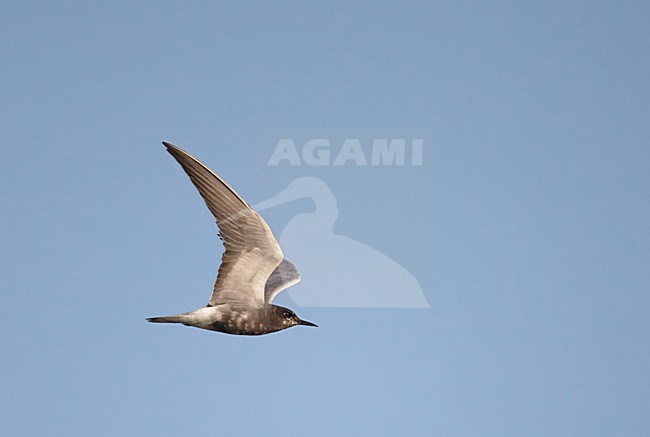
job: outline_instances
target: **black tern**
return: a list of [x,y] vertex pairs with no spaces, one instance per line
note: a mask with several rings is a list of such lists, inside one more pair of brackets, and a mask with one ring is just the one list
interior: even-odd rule
[[225,248],[210,301],[206,307],[177,315],[148,318],[147,321],[155,323],[180,323],[187,326],[237,335],[263,335],[298,325],[317,327],[314,323],[302,320],[291,310],[271,303],[277,294],[300,281],[300,276],[295,265],[285,259],[282,251],[267,223],[226,183],[205,165],[181,149],[167,142],[162,142],[167,150],[182,167],[198,191],[216,220],[220,237]]

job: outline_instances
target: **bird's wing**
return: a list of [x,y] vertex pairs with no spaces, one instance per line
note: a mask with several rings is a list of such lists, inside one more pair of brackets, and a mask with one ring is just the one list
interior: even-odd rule
[[301,279],[300,275],[295,265],[284,258],[281,263],[276,267],[267,280],[265,286],[265,303],[271,303],[275,296],[287,288],[299,282]]
[[283,254],[267,223],[231,188],[206,166],[184,151],[169,143],[163,142],[169,153],[177,160],[199,192],[216,220],[225,249],[212,294],[208,306],[229,303],[262,306],[264,302],[265,283],[273,271],[283,259]]

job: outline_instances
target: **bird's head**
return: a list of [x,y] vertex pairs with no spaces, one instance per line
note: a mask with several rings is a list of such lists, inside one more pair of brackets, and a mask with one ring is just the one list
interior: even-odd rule
[[319,326],[315,324],[301,319],[291,310],[287,308],[274,305],[274,312],[276,317],[285,328],[292,327],[292,326],[301,325],[315,327]]

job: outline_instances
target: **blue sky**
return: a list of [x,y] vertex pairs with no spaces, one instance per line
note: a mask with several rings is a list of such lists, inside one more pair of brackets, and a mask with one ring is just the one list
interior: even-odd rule
[[[4,4],[0,16],[0,144],[2,341],[0,419],[5,434],[86,435],[205,433],[212,435],[304,434],[493,436],[516,435],[640,435],[647,432],[650,288],[650,199],[648,5],[642,2],[414,2],[406,4],[379,2],[180,2],[14,2]],[[299,315],[322,326],[318,330],[296,328],[260,338],[241,338],[177,326],[152,326],[143,318],[196,308],[208,300],[221,250],[211,218],[177,164],[163,151],[162,139],[179,144],[214,168],[252,204],[276,193],[287,181],[259,164],[278,136],[300,132],[335,136],[367,132],[405,133],[425,137],[425,165],[418,168],[324,169],[338,197],[340,214],[336,231],[390,254],[418,278],[431,309],[353,309],[294,307]],[[264,213],[275,232],[307,201]],[[380,181],[400,181],[391,191],[376,188]]]

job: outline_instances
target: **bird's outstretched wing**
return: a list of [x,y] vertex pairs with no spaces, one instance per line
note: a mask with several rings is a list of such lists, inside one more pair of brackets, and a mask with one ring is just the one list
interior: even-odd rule
[[199,192],[216,220],[225,249],[211,298],[207,306],[211,306],[227,303],[263,306],[265,300],[265,285],[270,275],[283,259],[283,254],[267,223],[230,187],[206,166],[184,151],[169,143],[163,142],[169,153],[177,160]]
[[274,270],[269,277],[265,285],[265,303],[271,303],[275,296],[287,288],[299,282],[301,278],[299,273],[295,265],[284,258],[281,263]]

